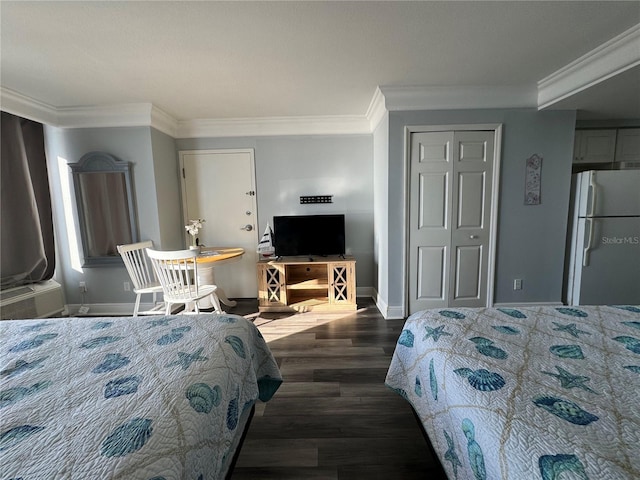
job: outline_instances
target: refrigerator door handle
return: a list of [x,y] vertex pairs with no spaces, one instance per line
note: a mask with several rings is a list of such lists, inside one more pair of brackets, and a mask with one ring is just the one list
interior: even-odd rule
[[587,216],[591,216],[595,215],[596,202],[597,186],[596,180],[594,172],[591,172],[589,178],[589,185],[590,201],[589,206],[587,212]]
[[588,217],[585,221],[585,227],[586,229],[588,224],[589,232],[587,238],[587,244],[583,250],[583,266],[585,267],[589,266],[590,260],[590,252],[592,248],[593,237],[594,229],[594,224],[593,226],[594,219]]

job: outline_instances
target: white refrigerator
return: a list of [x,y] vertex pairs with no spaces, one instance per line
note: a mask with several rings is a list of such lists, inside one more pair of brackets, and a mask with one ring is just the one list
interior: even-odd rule
[[570,250],[567,277],[567,304],[572,305],[640,305],[640,170],[599,170],[577,173],[572,180],[572,201]]

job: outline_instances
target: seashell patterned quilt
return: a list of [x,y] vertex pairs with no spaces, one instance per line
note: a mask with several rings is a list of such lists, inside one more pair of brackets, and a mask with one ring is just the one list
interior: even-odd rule
[[516,308],[450,308],[421,311],[408,318],[399,337],[385,383],[409,402],[417,414],[449,479],[476,480],[566,479],[619,480],[640,479],[640,306],[594,306],[566,307],[537,306]]
[[233,315],[203,314],[120,318],[76,318],[0,321],[0,462],[3,479],[191,479],[223,479],[227,473],[252,407],[257,400],[268,401],[283,382],[276,362],[257,328],[244,318]]

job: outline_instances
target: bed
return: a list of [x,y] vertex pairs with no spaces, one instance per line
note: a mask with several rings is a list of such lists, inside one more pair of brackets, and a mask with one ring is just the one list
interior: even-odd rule
[[0,363],[0,460],[3,479],[122,479],[159,480],[184,479],[203,480],[228,478],[257,400],[268,402],[282,382],[278,367],[266,343],[255,325],[240,316],[202,314],[116,318],[74,318],[0,321],[1,352]]
[[514,308],[454,308],[427,310],[409,316],[399,336],[386,379],[386,384],[411,404],[449,479],[559,479],[623,480],[640,478],[640,310],[638,306],[544,307]]

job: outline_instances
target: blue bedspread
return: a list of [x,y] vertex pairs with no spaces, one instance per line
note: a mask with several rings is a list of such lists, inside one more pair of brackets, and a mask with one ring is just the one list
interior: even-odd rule
[[430,310],[414,314],[407,320],[398,340],[386,380],[386,384],[409,401],[418,415],[450,479],[554,480],[559,479],[624,480],[640,479],[640,308],[635,306],[595,307],[537,307],[478,309],[463,308]]
[[2,478],[45,479],[220,479],[224,477],[237,447],[246,415],[257,399],[268,401],[282,382],[278,367],[262,336],[253,324],[240,316],[203,314],[128,318],[78,318],[8,321],[0,322],[0,461]]

